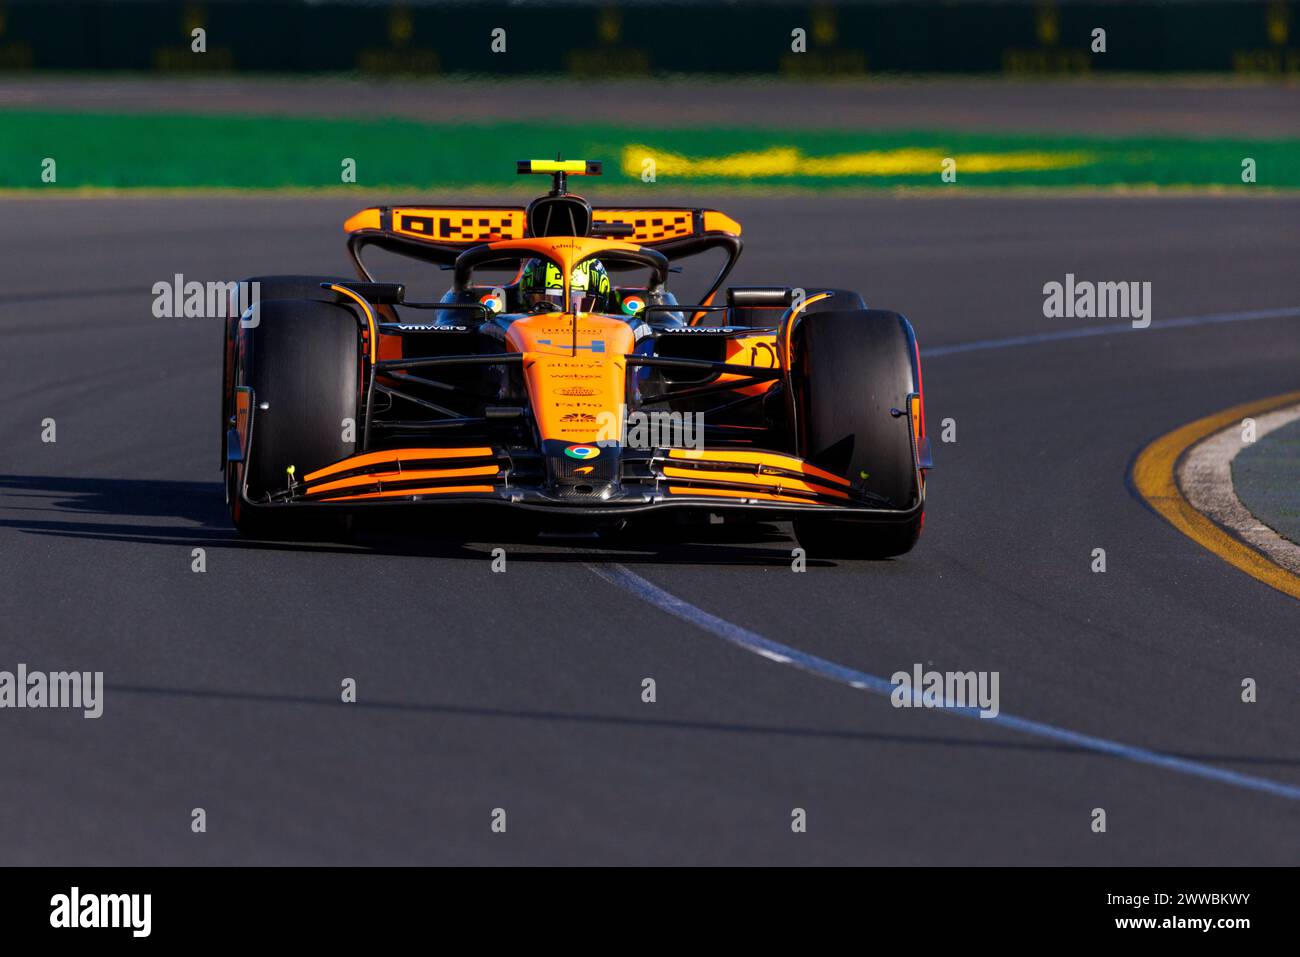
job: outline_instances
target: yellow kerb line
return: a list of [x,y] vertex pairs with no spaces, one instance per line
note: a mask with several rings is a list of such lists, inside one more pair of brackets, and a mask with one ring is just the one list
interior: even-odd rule
[[1178,530],[1228,563],[1256,579],[1294,598],[1300,599],[1300,577],[1271,561],[1259,552],[1230,535],[1190,504],[1177,484],[1176,471],[1179,460],[1187,449],[1204,439],[1247,418],[1300,402],[1300,392],[1293,392],[1267,399],[1242,404],[1182,426],[1149,444],[1138,456],[1131,473],[1134,487],[1142,498]]

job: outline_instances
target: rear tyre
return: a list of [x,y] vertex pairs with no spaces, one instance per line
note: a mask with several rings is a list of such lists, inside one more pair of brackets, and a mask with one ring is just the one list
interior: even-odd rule
[[[231,516],[241,533],[261,537],[282,537],[297,530],[283,507],[257,507],[272,495],[288,489],[290,465],[299,483],[306,474],[356,452],[355,442],[345,441],[345,420],[352,419],[351,435],[356,435],[360,404],[360,339],[358,323],[350,309],[330,302],[264,301],[260,307],[258,324],[246,330],[239,384],[251,387],[253,405],[250,446],[242,470],[231,468],[236,485],[231,494]],[[244,500],[237,485],[242,476],[249,501]]]
[[[906,319],[897,313],[877,310],[838,310],[804,315],[796,329],[794,376],[802,454],[809,462],[848,479],[855,489],[880,497],[882,506],[903,511],[914,508],[919,499],[915,455],[908,420],[908,394],[920,392],[914,333]],[[809,556],[840,559],[881,559],[903,554],[915,545],[924,522],[921,510],[903,521],[870,521],[809,517],[794,521],[796,537]]]

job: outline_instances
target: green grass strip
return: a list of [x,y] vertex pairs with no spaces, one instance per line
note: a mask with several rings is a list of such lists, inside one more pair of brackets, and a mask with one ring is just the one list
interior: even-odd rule
[[[18,110],[0,114],[0,189],[315,189],[341,187],[344,159],[355,160],[357,187],[421,191],[492,184],[515,185],[514,159],[555,156],[605,160],[607,184],[624,188],[690,184],[817,189],[942,186],[939,164],[948,156],[956,160],[957,187],[1042,188],[1155,186],[1250,190],[1242,181],[1243,159],[1254,159],[1259,189],[1300,189],[1300,140],[1113,138],[930,131],[857,132],[748,129],[669,129],[528,123],[430,124],[398,119],[342,120],[289,117],[150,114],[95,114]],[[655,158],[656,184],[642,184],[644,158]],[[56,161],[54,183],[43,182],[46,158]]]

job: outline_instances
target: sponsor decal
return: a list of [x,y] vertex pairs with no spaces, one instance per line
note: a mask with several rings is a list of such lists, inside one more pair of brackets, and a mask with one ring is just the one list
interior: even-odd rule
[[557,394],[562,396],[579,397],[586,397],[595,396],[599,393],[597,389],[583,386],[566,386],[556,390]]
[[505,305],[502,298],[493,293],[488,293],[480,298],[480,303],[484,305],[488,310],[494,314],[500,313]]
[[635,295],[629,295],[623,298],[622,308],[624,312],[630,315],[635,315],[640,313],[645,308],[646,304],[644,299]]
[[578,350],[589,350],[595,353],[605,353],[606,349],[606,345],[605,340],[601,339],[594,340],[588,345],[578,345],[574,346],[572,342],[568,343],[559,342],[549,339],[537,339],[538,345],[544,345],[560,347],[571,348]]
[[[746,327],[732,326],[722,326],[720,327],[671,327],[658,330],[658,334],[724,334],[742,331],[748,331]],[[691,306],[683,306],[682,310],[689,310]]]
[[580,460],[592,459],[600,455],[600,449],[596,447],[588,445],[571,445],[564,450],[564,454],[569,457]]

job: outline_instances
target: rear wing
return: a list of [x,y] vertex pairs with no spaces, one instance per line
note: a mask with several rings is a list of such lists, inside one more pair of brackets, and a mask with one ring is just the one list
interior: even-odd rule
[[[520,206],[385,206],[365,209],[350,217],[344,224],[353,258],[360,264],[358,253],[362,247],[373,244],[397,253],[448,265],[466,248],[484,243],[528,237],[527,209]],[[716,210],[683,207],[609,208],[592,208],[593,232],[602,226],[619,226],[618,238],[657,249],[670,259],[690,255],[720,245],[738,245],[742,226],[727,215]]]
[[[381,206],[363,210],[350,217],[343,225],[348,234],[348,250],[360,277],[370,283],[376,280],[363,261],[362,252],[367,246],[377,246],[390,252],[441,265],[453,265],[459,255],[471,247],[502,240],[527,238],[530,234],[527,208],[512,206]],[[742,248],[740,224],[717,210],[684,207],[591,208],[590,230],[655,249],[670,261],[721,247],[727,257],[701,301],[709,305],[738,260]]]

